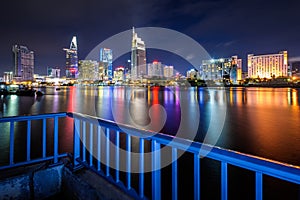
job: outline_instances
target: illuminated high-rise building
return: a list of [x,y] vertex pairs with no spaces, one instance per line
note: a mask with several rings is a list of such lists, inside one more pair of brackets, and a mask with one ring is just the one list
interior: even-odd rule
[[155,60],[156,61],[152,61],[154,62],[148,64],[148,76],[152,77],[156,76],[154,77],[162,77],[163,75],[163,65],[162,63]]
[[34,77],[34,52],[29,50],[26,46],[14,45],[12,49],[14,58],[14,76],[15,76],[17,80],[24,81],[33,81]]
[[164,77],[168,78],[173,77],[174,73],[174,67],[172,66],[164,66],[164,74],[163,72],[164,76]]
[[122,66],[117,67],[114,71],[114,80],[117,81],[124,81],[125,79],[125,68]]
[[100,80],[101,78],[105,80],[106,79],[110,81],[112,80],[113,74],[112,65],[113,57],[112,50],[107,48],[101,48],[100,51],[100,61],[99,65]]
[[146,58],[146,50],[144,41],[140,40],[142,39],[138,37],[136,32],[135,31],[134,26],[133,29],[132,43],[131,60],[131,79],[134,80],[141,78],[145,75],[147,75]]
[[198,74],[199,74],[195,69],[191,69],[186,72],[186,77],[189,79],[193,80],[198,79]]
[[60,69],[57,67],[52,68],[54,67],[48,67],[47,70],[47,76],[51,78],[60,78]]
[[237,80],[241,80],[242,68],[242,59],[238,59],[238,57],[237,56],[233,56],[230,58],[224,58],[207,60],[203,60],[199,71],[201,79],[205,80],[222,81],[227,80],[233,83],[237,83]]
[[238,56],[232,56],[231,59],[231,66],[230,75],[230,79],[232,83],[238,83],[238,81],[242,80],[242,59],[238,59]]
[[261,55],[257,55],[249,54],[248,57],[248,77],[253,78],[270,78],[277,77],[288,76],[288,55],[287,51],[282,51],[276,54]]
[[69,49],[64,48],[64,49],[66,52],[66,78],[73,79],[77,79],[78,77],[78,64],[77,45],[77,41],[76,36],[73,36]]
[[99,80],[99,63],[97,61],[87,60],[80,60],[79,63],[79,69],[78,67],[79,73],[78,80],[83,81],[95,81]]
[[7,83],[11,83],[13,80],[13,72],[11,71],[9,72],[4,72],[3,81]]

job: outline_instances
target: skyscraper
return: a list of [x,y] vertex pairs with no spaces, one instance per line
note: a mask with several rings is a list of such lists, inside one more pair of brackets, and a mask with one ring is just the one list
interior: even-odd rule
[[78,78],[78,63],[77,46],[77,41],[76,36],[73,36],[69,49],[64,48],[63,50],[67,51],[66,52],[66,78],[74,79]]
[[12,49],[14,58],[14,76],[18,79],[16,80],[25,81],[33,81],[34,71],[34,52],[29,50],[26,46],[14,45]]
[[148,76],[153,77],[162,77],[163,75],[163,69],[164,65],[162,63],[155,60],[155,61],[152,62],[154,63],[148,63]]
[[131,79],[134,80],[141,78],[142,76],[147,74],[146,63],[146,51],[144,41],[140,40],[142,39],[138,37],[136,32],[135,31],[134,26],[133,29],[132,43],[131,60]]
[[100,51],[100,74],[103,74],[99,77],[104,76],[104,80],[106,76],[108,80],[111,81],[113,76],[112,63],[113,58],[112,51],[111,49],[105,48],[101,48]]
[[242,64],[242,59],[240,59],[236,56],[232,56],[231,58],[222,58],[218,59],[204,60],[202,61],[202,65],[200,68],[200,78],[204,80],[208,80],[219,81],[229,80],[233,83],[237,83],[237,80],[241,80]]
[[78,77],[79,81],[95,81],[99,80],[99,63],[97,61],[87,60],[80,60],[79,63],[79,75]]
[[172,66],[164,66],[164,77],[169,78],[173,76],[174,74],[174,67]]
[[248,57],[248,76],[251,78],[270,78],[284,76],[288,76],[288,55],[287,51],[282,51],[276,54],[261,55],[257,55],[249,54]]

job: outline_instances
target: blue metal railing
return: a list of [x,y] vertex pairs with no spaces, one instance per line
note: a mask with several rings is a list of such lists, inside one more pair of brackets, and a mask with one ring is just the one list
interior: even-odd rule
[[[0,123],[10,123],[9,134],[9,163],[6,165],[0,166],[0,170],[21,166],[32,164],[44,161],[52,160],[55,165],[60,157],[67,157],[67,153],[63,153],[59,154],[58,151],[58,121],[59,118],[67,117],[66,113],[56,113],[54,114],[42,114],[38,115],[26,116],[8,117],[0,118]],[[18,133],[21,134],[26,134],[26,161],[16,162],[14,157],[15,135],[14,131],[15,129],[15,124],[18,122],[27,122],[26,133]],[[31,122],[37,120],[42,120],[42,157],[33,159],[31,159],[31,152],[32,148],[31,139]],[[53,155],[46,155],[47,139],[46,131],[47,125],[47,119],[54,119],[53,144]]]
[[[150,131],[137,129],[133,127],[86,115],[75,113],[67,113],[68,116],[74,118],[74,126],[78,128],[74,128],[74,165],[82,164],[94,170],[100,174],[105,176],[116,184],[121,186],[119,176],[119,166],[120,132],[125,133],[126,135],[127,166],[126,187],[121,188],[137,198],[141,199],[145,198],[144,193],[144,144],[145,140],[151,141],[152,161],[152,199],[161,199],[161,170],[159,169],[161,165],[161,159],[160,150],[162,145],[170,146],[172,149],[171,153],[172,159],[172,199],[178,199],[178,169],[177,160],[178,150],[182,150],[194,154],[194,199],[200,199],[200,157],[204,156],[211,159],[221,162],[221,199],[226,200],[228,197],[228,171],[227,169],[229,164],[255,172],[255,183],[256,199],[261,200],[263,196],[263,175],[267,175],[296,184],[300,184],[300,168],[298,167],[266,159],[245,154],[191,141],[162,134],[157,134]],[[109,160],[113,155],[116,161],[115,168],[115,179],[113,180],[112,175],[109,170],[109,166],[106,166],[105,172],[99,167],[101,158],[100,147],[98,145],[97,159],[97,163],[95,167],[91,159],[87,161],[80,150],[80,130],[81,132],[80,122],[84,124],[88,123],[92,126],[97,126],[97,141],[100,146],[100,127],[106,128],[106,140],[105,151],[107,159],[105,163],[109,163]],[[139,138],[139,150],[140,154],[139,167],[139,185],[138,192],[132,189],[131,184],[130,168],[131,162],[130,155],[131,137],[135,137]],[[116,150],[115,155],[110,154],[109,138],[111,129],[115,132],[115,146]],[[86,142],[86,135],[83,133],[81,140],[83,144]],[[90,144],[93,138],[90,133]],[[81,149],[85,152],[84,144]],[[85,127],[83,127],[83,132],[85,131]]]
[[[161,146],[167,146],[171,148],[172,170],[172,199],[178,199],[178,163],[177,159],[179,151],[183,150],[192,154],[194,158],[194,199],[200,199],[200,157],[205,156],[208,158],[221,162],[221,199],[226,200],[228,197],[228,165],[232,165],[255,172],[255,183],[256,199],[259,200],[263,198],[263,176],[266,175],[300,185],[300,168],[282,163],[216,147],[162,134],[157,134],[150,131],[137,129],[133,127],[86,115],[77,113],[60,113],[56,114],[48,114],[44,115],[1,118],[0,122],[10,122],[10,161],[8,166],[0,166],[0,170],[50,159],[55,163],[59,157],[66,156],[66,154],[58,154],[58,118],[63,117],[70,117],[74,119],[73,140],[73,168],[84,166],[96,172],[125,191],[129,194],[138,199],[145,199],[145,164],[144,150],[146,140],[151,143],[151,161],[152,173],[151,183],[152,199],[161,199]],[[18,121],[27,121],[27,161],[19,163],[14,163],[13,153],[14,147],[14,123]],[[43,155],[41,159],[30,160],[30,133],[31,127],[29,122],[33,120],[43,120]],[[138,138],[139,151],[140,155],[138,164],[139,169],[138,174],[139,178],[137,191],[132,187],[131,178],[132,161],[130,153],[132,149],[132,138]],[[45,149],[46,119],[54,118],[54,155],[46,157]],[[120,178],[120,153],[121,147],[120,143],[121,139],[121,134],[125,134],[126,166],[125,184],[123,184]],[[114,140],[115,151],[111,151],[111,144],[112,136]],[[114,162],[114,170],[111,170],[110,163]],[[103,163],[108,163],[106,164],[103,168]]]

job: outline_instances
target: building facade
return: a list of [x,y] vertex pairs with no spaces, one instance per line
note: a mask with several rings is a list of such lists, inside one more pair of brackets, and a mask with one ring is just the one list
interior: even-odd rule
[[261,55],[257,55],[249,54],[248,57],[248,77],[251,78],[267,78],[284,77],[288,76],[288,52],[286,51],[282,51],[276,54]]
[[144,41],[141,40],[137,35],[134,28],[133,29],[132,43],[131,60],[131,78],[132,80],[136,80],[143,77],[145,75],[147,75],[146,58],[146,50]]
[[100,51],[100,57],[99,68],[102,79],[100,80],[107,80],[111,81],[113,77],[113,72],[112,65],[113,57],[112,50],[107,48],[101,48]]
[[119,67],[117,67],[114,71],[114,78],[112,78],[116,81],[125,81],[125,68],[121,66]]
[[71,79],[77,79],[78,77],[78,56],[77,52],[78,50],[77,45],[77,41],[76,36],[73,36],[69,49],[64,48],[64,51],[66,51],[66,78]]
[[78,80],[81,81],[95,81],[99,80],[99,63],[97,61],[87,60],[81,60],[79,61],[79,65],[78,69],[79,71]]
[[192,80],[198,79],[199,77],[199,72],[194,69],[191,69],[187,71],[186,74],[186,78]]
[[4,72],[3,81],[3,82],[10,83],[13,81],[13,72],[11,71],[9,72]]
[[47,70],[47,76],[51,78],[60,78],[60,69],[58,67],[52,68],[53,67],[48,67]]
[[231,58],[224,58],[207,60],[203,60],[199,72],[200,74],[200,78],[204,80],[222,81],[226,80],[229,81],[233,83],[237,83],[237,81],[242,79],[242,59],[240,59],[236,56],[232,56]]
[[15,76],[17,80],[24,81],[33,81],[34,79],[34,52],[29,50],[26,46],[14,45],[12,49],[13,53],[14,63],[14,76]]
[[162,77],[163,75],[163,69],[164,65],[162,63],[157,61],[153,61],[153,62],[148,64],[148,76],[151,77]]
[[231,82],[237,84],[239,80],[240,82],[242,79],[242,59],[239,59],[238,56],[232,56],[231,59],[231,63],[230,78]]
[[169,78],[173,77],[174,73],[174,67],[172,66],[164,66],[164,72],[163,73],[164,77]]

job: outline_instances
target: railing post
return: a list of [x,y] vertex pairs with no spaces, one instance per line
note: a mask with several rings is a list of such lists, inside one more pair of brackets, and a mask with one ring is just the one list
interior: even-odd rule
[[199,200],[200,198],[200,158],[198,154],[194,154],[194,198],[195,200]]
[[263,194],[263,186],[262,181],[263,177],[261,172],[256,171],[256,188],[255,186],[256,190],[256,200],[262,200]]
[[30,157],[31,145],[31,122],[29,119],[27,122],[27,161],[30,161]]
[[119,150],[120,142],[120,132],[118,131],[116,131],[116,147],[115,149],[116,153],[115,162],[116,182],[117,184],[120,180],[119,179],[119,164],[120,154]]
[[54,118],[54,163],[57,163],[58,161],[58,118],[56,115]]
[[101,171],[101,127],[102,126],[98,125],[97,130],[97,171]]
[[10,123],[10,165],[12,165],[14,161],[14,123],[12,120]]
[[90,167],[93,166],[93,125],[94,124],[90,123],[90,139],[89,144],[90,142],[89,147],[89,152],[90,154],[89,163],[90,161],[89,165]]
[[152,140],[151,146],[152,152],[152,198],[156,200],[160,200],[161,198],[161,173],[160,169],[161,165],[160,156],[160,144],[155,141],[157,140]]
[[43,152],[42,153],[44,159],[46,156],[46,144],[47,146],[46,141],[46,136],[47,138],[46,133],[46,118],[44,118],[43,121],[43,129],[42,127],[43,133],[42,132],[43,136],[42,134],[42,140]]
[[109,172],[110,162],[110,148],[109,144],[110,140],[110,129],[108,128],[106,128],[106,175],[107,177],[111,174]]
[[177,150],[176,148],[172,148],[172,200],[177,200],[178,198],[178,191],[177,193],[178,187],[178,180],[177,173],[178,175],[177,166]]
[[131,188],[131,136],[128,134],[126,134],[126,152],[127,156],[126,154],[127,159],[126,168],[127,180],[126,178],[127,182],[127,189],[130,190]]
[[80,163],[76,160],[80,157],[80,136],[79,138],[80,130],[80,123],[79,119],[74,118],[74,123],[73,140],[74,140],[73,145],[73,167],[76,168],[79,164]]
[[86,122],[84,121],[82,121],[82,161],[85,162],[86,160]]
[[228,184],[227,169],[227,164],[226,162],[222,162],[221,165],[221,196],[222,200],[227,200],[228,196]]
[[139,152],[140,157],[139,164],[140,167],[139,174],[140,172],[139,177],[139,195],[142,200],[144,197],[144,139],[142,138],[140,138],[139,146],[139,150],[140,154]]

